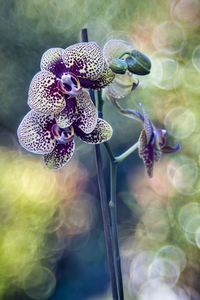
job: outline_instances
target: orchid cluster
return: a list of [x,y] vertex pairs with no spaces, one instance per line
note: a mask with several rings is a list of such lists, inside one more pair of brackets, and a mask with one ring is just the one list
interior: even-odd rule
[[97,109],[93,103],[87,90],[104,89],[106,96],[124,115],[135,119],[143,123],[144,128],[140,134],[138,147],[139,155],[143,160],[148,176],[152,178],[154,161],[158,161],[162,152],[174,152],[180,149],[179,142],[175,148],[166,146],[166,130],[156,129],[141,104],[143,115],[139,111],[128,109],[123,109],[117,104],[117,100],[126,96],[138,86],[139,80],[135,79],[135,74],[140,75],[147,75],[150,71],[151,67],[151,63],[147,56],[136,50],[134,50],[132,45],[127,42],[120,40],[109,40],[105,45],[102,52],[100,47],[94,42],[84,42],[75,44],[65,49],[59,48],[52,48],[48,50],[43,54],[40,65],[41,71],[34,76],[31,82],[28,94],[28,104],[31,109],[22,121],[18,129],[18,136],[20,144],[27,150],[34,153],[44,155],[44,160],[47,166],[51,169],[58,169],[65,165],[71,158],[73,154],[75,146],[74,139],[75,135],[86,143],[97,144],[108,141],[112,135],[112,127],[104,120],[98,117]]
[[108,67],[104,61],[102,50],[94,41],[89,43],[79,43],[71,46],[65,49],[57,48],[52,48],[48,50],[43,54],[40,65],[41,69],[33,78],[31,82],[28,94],[28,104],[32,110],[25,116],[20,125],[17,132],[20,144],[27,150],[34,153],[44,155],[44,160],[47,166],[51,169],[58,169],[65,165],[71,158],[75,149],[74,134],[86,143],[96,144],[102,143],[110,139],[112,135],[112,128],[107,122],[102,119],[98,118],[97,110],[91,99],[89,93],[83,88],[97,89],[105,87],[113,80],[115,75]]

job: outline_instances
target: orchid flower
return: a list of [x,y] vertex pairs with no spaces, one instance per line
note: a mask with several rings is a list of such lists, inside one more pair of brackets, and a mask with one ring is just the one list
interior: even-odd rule
[[173,147],[166,145],[166,138],[165,136],[167,132],[165,129],[157,129],[151,121],[148,116],[142,104],[140,102],[140,105],[142,109],[143,115],[140,112],[132,110],[136,115],[136,119],[142,121],[144,127],[140,134],[139,141],[138,149],[140,158],[143,159],[143,160],[146,170],[147,173],[150,178],[153,176],[153,170],[154,160],[155,162],[159,161],[162,152],[165,153],[170,153],[178,151],[181,148],[179,143],[179,141],[175,147]]
[[[112,127],[105,121],[99,118],[93,116],[89,107],[81,113],[81,108],[77,115],[77,119],[69,122],[69,118],[66,113],[67,109],[56,115],[52,114],[44,114],[31,110],[23,119],[18,129],[17,133],[19,141],[22,147],[31,152],[36,154],[40,154],[44,155],[44,160],[47,166],[51,169],[58,169],[64,166],[71,158],[74,152],[75,147],[74,138],[74,134],[86,143],[93,144],[97,144],[102,143],[110,139],[112,135]],[[78,107],[81,107],[80,102]],[[84,97],[82,99],[83,102]]]
[[[40,65],[41,69],[33,78],[30,85],[28,96],[28,103],[31,109],[44,114],[59,113],[67,107],[68,107],[67,103],[78,96],[82,92],[82,88],[98,89],[106,86],[112,81],[115,75],[104,62],[103,53],[99,46],[94,42],[87,43],[77,43],[65,49],[59,48],[53,48],[49,49],[43,54]],[[88,96],[84,101],[88,101]]]

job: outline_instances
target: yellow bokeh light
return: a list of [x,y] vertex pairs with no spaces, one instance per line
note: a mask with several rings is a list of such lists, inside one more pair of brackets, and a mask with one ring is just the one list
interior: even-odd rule
[[[88,194],[81,197],[87,181],[87,174],[77,161],[76,163],[71,162],[69,167],[56,172],[49,171],[37,156],[29,155],[24,155],[20,152],[13,151],[6,148],[0,147],[0,166],[1,170],[0,185],[0,213],[1,217],[0,260],[0,276],[2,284],[0,287],[0,299],[7,289],[17,287],[21,288],[30,298],[38,300],[47,299],[54,290],[56,282],[55,276],[51,270],[54,266],[60,254],[66,247],[74,234],[79,234],[86,233],[90,230],[95,214],[95,210],[90,199]],[[45,267],[40,264],[45,257]]]

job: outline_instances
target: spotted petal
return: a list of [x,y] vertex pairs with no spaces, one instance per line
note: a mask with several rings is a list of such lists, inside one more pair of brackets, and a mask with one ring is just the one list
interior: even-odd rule
[[77,113],[76,98],[71,98],[66,100],[66,106],[64,110],[58,114],[55,114],[55,117],[57,125],[61,128],[65,128],[70,126],[75,120],[76,122],[77,117]]
[[76,97],[78,114],[77,121],[74,123],[85,133],[89,133],[93,131],[97,123],[97,119],[98,115],[97,110],[92,101],[88,92],[87,91],[83,91]]
[[112,82],[115,77],[115,75],[112,71],[107,65],[108,64],[104,63],[103,71],[102,71],[101,75],[96,81],[96,85],[98,85],[98,88],[102,88],[106,86]]
[[86,134],[77,127],[74,128],[77,136],[86,143],[93,144],[97,144],[102,143],[110,139],[112,135],[112,128],[106,121],[99,118],[97,120],[97,124],[95,128],[91,133],[87,134]]
[[148,115],[145,110],[142,104],[140,103],[139,103],[141,108],[142,108],[144,120],[144,129],[146,134],[147,142],[148,143],[149,143],[153,135],[153,125],[148,116]]
[[142,131],[139,138],[139,143],[138,150],[140,158],[142,158],[144,163],[145,167],[147,173],[150,178],[153,176],[153,172],[154,156],[153,146],[152,146],[150,142],[148,145],[147,140],[147,138],[145,130],[142,130]]
[[104,45],[103,52],[104,58],[108,66],[109,66],[113,58],[117,58],[118,57],[123,53],[127,51],[129,51],[133,50],[133,46],[129,43],[123,40],[111,39]]
[[43,154],[51,152],[54,148],[56,143],[51,133],[51,128],[54,123],[55,125],[55,120],[53,115],[44,115],[31,110],[23,119],[21,123],[18,128],[17,133],[19,141],[22,147],[31,152],[38,154]]
[[61,77],[62,74],[66,72],[66,68],[62,59],[62,55],[64,51],[64,49],[60,48],[51,48],[47,50],[42,56],[40,66],[42,71],[43,70],[49,71],[51,72],[58,77]]
[[28,101],[29,106],[36,111],[39,112],[46,114],[53,113],[58,113],[62,111],[65,107],[66,103],[64,95],[62,94],[58,88],[58,81],[55,75],[48,71],[41,71],[34,76],[31,82],[29,90]]
[[91,80],[95,80],[101,75],[103,68],[104,61],[103,60],[103,56],[102,52],[100,48],[95,42],[91,42],[87,43],[83,42],[85,43],[81,43],[75,44],[65,49],[62,57],[66,67],[68,71],[72,73],[76,76],[82,78],[86,78]]
[[115,74],[111,71],[110,67],[109,69],[105,63],[104,64],[103,70],[100,76],[97,80],[91,80],[83,78],[80,78],[80,82],[81,86],[85,88],[96,89],[103,88],[105,87],[112,82],[115,76]]
[[56,146],[52,152],[48,154],[44,155],[44,161],[48,168],[53,170],[58,169],[64,166],[71,158],[73,154],[75,146],[74,139],[66,144],[63,144],[57,143]]
[[153,155],[154,161],[157,162],[158,162],[161,156],[161,151],[157,149],[154,148]]

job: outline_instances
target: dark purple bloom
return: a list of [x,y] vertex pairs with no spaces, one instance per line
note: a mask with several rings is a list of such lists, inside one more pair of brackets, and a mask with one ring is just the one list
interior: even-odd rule
[[153,169],[154,161],[157,162],[160,158],[162,152],[166,153],[170,153],[178,151],[181,148],[179,143],[177,143],[176,147],[167,146],[166,143],[166,138],[165,136],[167,132],[165,129],[157,129],[150,120],[142,104],[139,105],[141,106],[143,113],[143,115],[137,111],[131,110],[136,113],[136,119],[141,118],[139,119],[143,122],[144,128],[141,132],[139,139],[139,145],[138,147],[139,155],[143,160],[148,176],[151,177],[153,176]]
[[32,79],[29,90],[28,101],[29,106],[36,111],[47,114],[52,113],[59,113],[66,107],[66,103],[77,97],[81,92],[83,88],[90,88],[95,89],[104,87],[110,83],[113,79],[114,75],[104,62],[102,51],[98,45],[94,42],[90,42],[88,43],[79,43],[71,46],[65,49],[59,48],[52,48],[48,50],[43,54],[40,65],[41,69]]
[[[84,94],[82,100],[79,99],[76,113],[71,116],[63,110],[60,114],[44,114],[31,110],[23,119],[18,129],[17,133],[20,144],[27,150],[36,154],[43,154],[46,165],[51,169],[58,169],[65,165],[71,158],[73,154],[75,146],[74,139],[75,134],[82,140],[87,143],[95,144],[102,143],[110,139],[112,135],[112,127],[105,121],[96,117],[96,109],[95,112],[95,116],[91,106],[85,107],[83,101],[84,97]],[[76,120],[74,117],[76,115]]]

